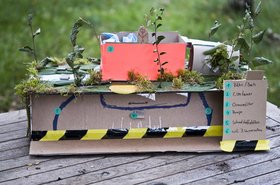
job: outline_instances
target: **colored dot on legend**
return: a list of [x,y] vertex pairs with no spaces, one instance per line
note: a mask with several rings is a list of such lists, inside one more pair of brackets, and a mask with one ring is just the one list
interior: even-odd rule
[[224,123],[225,126],[229,126],[231,122],[230,120],[225,120]]
[[227,89],[231,89],[232,87],[232,82],[226,82],[225,85],[226,90]]
[[231,134],[231,130],[232,129],[228,128],[226,129],[225,130],[226,135],[227,134]]

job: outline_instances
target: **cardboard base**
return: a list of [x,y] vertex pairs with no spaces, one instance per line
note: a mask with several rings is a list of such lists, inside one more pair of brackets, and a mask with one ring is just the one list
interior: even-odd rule
[[94,154],[117,153],[123,153],[156,152],[170,152],[174,151],[179,152],[210,152],[221,151],[220,146],[221,137],[209,137],[205,138],[201,137],[189,137],[187,138],[169,139],[155,138],[151,138],[132,140],[109,140],[89,141],[69,140],[54,142],[49,142],[31,141],[30,148],[30,155],[62,155],[85,154]]

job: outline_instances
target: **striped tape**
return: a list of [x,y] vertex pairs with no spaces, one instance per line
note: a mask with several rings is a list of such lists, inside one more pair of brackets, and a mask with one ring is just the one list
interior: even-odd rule
[[240,141],[232,140],[225,140],[220,142],[220,147],[222,151],[228,152],[245,151],[260,151],[269,150],[270,148],[269,144],[269,140],[249,140],[251,141],[244,140]]
[[171,138],[192,137],[196,136],[205,137],[213,137],[222,136],[222,126],[201,126],[199,127],[179,127],[157,128],[143,128],[121,129],[103,129],[81,130],[62,130],[40,131],[32,131],[31,139],[34,141],[48,141],[69,140],[90,140],[113,139],[131,139],[154,138]]

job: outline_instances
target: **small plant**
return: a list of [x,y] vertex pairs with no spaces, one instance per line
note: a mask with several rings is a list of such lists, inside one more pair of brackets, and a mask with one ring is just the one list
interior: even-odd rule
[[176,89],[181,89],[183,87],[184,83],[181,77],[175,77],[177,78],[173,78],[172,83],[172,87]]
[[28,46],[24,46],[24,47],[19,49],[19,51],[25,52],[31,55],[38,65],[38,63],[36,49],[35,44],[35,40],[36,36],[40,34],[41,30],[39,27],[34,33],[33,31],[33,29],[34,31],[32,22],[33,18],[33,15],[31,14],[29,14],[27,19],[28,25],[30,29],[32,41],[32,47]]
[[139,92],[154,92],[155,90],[153,83],[145,77],[141,75],[139,75],[136,80],[135,83],[135,84],[137,87]]
[[89,78],[86,82],[86,85],[93,85],[100,84],[102,79],[102,75],[101,72],[93,71],[95,70],[90,70],[89,73],[90,77]]
[[[256,18],[259,14],[261,10],[261,0],[252,14],[251,10],[250,12],[250,7],[247,5],[243,19],[242,24],[237,26],[238,30],[237,36],[231,40],[224,43],[233,46],[233,48],[230,54],[226,54],[226,49],[221,50],[221,46],[218,46],[206,52],[203,54],[212,56],[212,59],[209,61],[213,68],[218,66],[222,72],[227,72],[232,69],[238,72],[242,72],[242,66],[247,65],[251,67],[255,67],[261,65],[273,63],[269,59],[262,57],[254,57],[253,59],[252,52],[254,44],[259,44],[262,40],[266,30],[262,30],[256,33],[255,32],[256,24],[255,26]],[[233,68],[233,63],[237,58],[233,56],[233,52],[240,50],[240,60],[241,68]],[[211,29],[209,35],[210,37],[214,35],[221,25],[221,24],[216,21]]]
[[222,75],[222,76],[217,79],[215,85],[216,83],[216,87],[219,89],[222,89],[223,87],[223,81],[226,80],[235,80],[242,79],[242,75],[238,73],[235,73],[231,71],[228,72],[223,74]]
[[159,67],[159,69],[158,71],[160,76],[159,79],[160,83],[159,84],[159,88],[161,88],[162,79],[163,73],[164,75],[164,70],[163,66],[167,64],[168,63],[167,61],[163,62],[161,60],[161,56],[166,54],[166,52],[160,51],[159,50],[159,45],[163,39],[165,39],[166,38],[162,35],[158,35],[158,30],[162,25],[161,20],[162,22],[162,17],[164,12],[164,8],[158,9],[151,8],[149,14],[149,15],[144,16],[146,17],[146,21],[147,27],[152,26],[153,31],[152,33],[152,37],[156,39],[155,40],[153,43],[154,46],[155,44],[155,48],[153,52],[157,54],[157,58],[153,61],[156,62]]
[[201,75],[202,74],[196,71],[192,71],[185,69],[181,69],[177,71],[178,77],[181,78],[184,83],[188,83],[192,85],[199,84],[205,83],[204,82],[204,77]]
[[83,57],[82,53],[83,53],[85,49],[76,43],[77,35],[78,34],[80,30],[79,29],[84,25],[89,25],[91,24],[81,18],[79,18],[74,24],[72,30],[70,38],[73,49],[71,53],[70,52],[66,58],[65,57],[67,64],[71,67],[74,77],[74,83],[77,87],[81,86],[82,80],[84,78],[85,74],[84,72],[80,70],[80,64],[76,65],[75,62],[76,59],[82,59]]
[[225,73],[229,71],[231,69],[235,69],[234,60],[235,62],[238,58],[238,56],[231,56],[228,54],[227,47],[225,44],[220,44],[212,49],[204,52],[203,54],[206,55],[211,55],[211,56],[208,60],[207,58],[207,63],[210,64],[211,68],[213,71],[220,70],[221,73]]
[[155,90],[153,83],[149,80],[148,79],[147,77],[143,76],[142,75],[138,73],[133,70],[130,70],[128,73],[128,79],[130,83],[136,85],[138,89],[139,92],[154,92]]
[[139,77],[141,75],[133,70],[131,70],[129,71],[128,72],[128,81],[131,82],[135,82]]
[[158,79],[157,80],[159,81],[172,82],[172,80],[176,77],[170,72],[166,72],[166,71],[162,74],[158,74]]

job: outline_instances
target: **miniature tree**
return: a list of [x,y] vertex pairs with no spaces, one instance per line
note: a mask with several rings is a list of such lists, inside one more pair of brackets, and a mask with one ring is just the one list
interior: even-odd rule
[[153,30],[152,35],[153,38],[155,38],[155,40],[153,43],[154,46],[155,44],[155,48],[153,52],[157,54],[157,58],[153,61],[156,62],[159,67],[158,71],[159,73],[159,80],[160,82],[158,87],[161,88],[162,79],[163,73],[164,75],[164,70],[163,66],[167,64],[168,63],[167,61],[163,62],[162,63],[161,56],[167,53],[159,50],[159,45],[165,37],[162,35],[158,35],[158,30],[162,25],[161,20],[162,22],[162,17],[164,12],[164,8],[158,9],[151,8],[149,13],[150,14],[145,16],[146,18],[146,22],[147,26],[151,26]]

